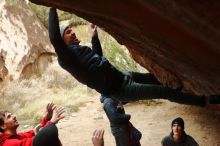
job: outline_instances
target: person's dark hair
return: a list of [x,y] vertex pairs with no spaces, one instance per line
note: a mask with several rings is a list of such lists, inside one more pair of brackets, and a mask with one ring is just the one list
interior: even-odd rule
[[184,131],[184,120],[180,117],[177,118],[172,121],[171,127],[175,124],[181,125],[180,126]]
[[[0,126],[4,125],[4,119],[6,111],[2,112],[0,112]],[[0,128],[0,132],[3,133],[4,132],[3,129]]]

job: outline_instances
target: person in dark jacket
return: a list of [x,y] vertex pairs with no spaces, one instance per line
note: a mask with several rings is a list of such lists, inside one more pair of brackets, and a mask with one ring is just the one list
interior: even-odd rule
[[109,120],[112,133],[115,138],[116,144],[116,146],[141,146],[140,141],[140,140],[142,136],[141,132],[132,125],[129,121],[131,117],[130,115],[125,113],[125,111],[121,102],[115,99],[101,95],[100,100],[103,104],[103,107],[106,114]]
[[162,86],[153,75],[149,73],[145,74],[137,73],[124,73],[116,69],[103,55],[101,45],[98,36],[97,29],[95,25],[93,25],[93,33],[91,42],[92,44],[92,49],[86,46],[79,45],[80,41],[79,41],[71,27],[64,27],[60,28],[59,23],[58,16],[55,8],[50,8],[49,15],[49,37],[51,42],[54,47],[58,57],[58,61],[61,67],[67,71],[73,76],[80,82],[95,90],[101,94],[116,98],[122,101],[134,101],[144,99],[164,98],[174,102],[202,106],[206,106],[206,98],[182,93],[178,90],[176,90],[166,87]]
[[162,143],[161,141],[162,146],[199,146],[197,142],[190,136],[185,133],[184,128],[184,122],[182,118],[179,117],[177,118],[172,121],[171,128],[172,130],[170,134],[162,139]]
[[25,132],[21,133],[17,133],[17,129],[19,125],[16,116],[9,112],[0,112],[0,132],[2,132],[2,134],[0,134],[0,146],[50,146],[62,146],[62,145],[58,137],[58,131],[56,126],[55,125],[59,120],[63,118],[63,114],[64,112],[63,108],[56,108],[55,110],[55,107],[53,103],[51,103],[47,105],[47,113],[44,117],[41,123],[32,130]]

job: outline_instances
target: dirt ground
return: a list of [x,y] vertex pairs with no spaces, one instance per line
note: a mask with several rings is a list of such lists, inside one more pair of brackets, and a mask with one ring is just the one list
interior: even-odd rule
[[[182,117],[185,122],[185,129],[186,133],[192,136],[198,142],[200,146],[220,146],[220,139],[219,135],[220,125],[220,114],[203,108],[185,105],[182,105],[163,100],[158,101],[162,103],[149,106],[145,104],[137,103],[127,104],[125,107],[126,112],[132,115],[131,121],[135,127],[139,129],[142,133],[141,145],[146,146],[160,146],[161,139],[170,132],[170,124],[173,119],[177,117]],[[58,124],[59,130],[59,135],[62,142],[64,146],[92,146],[91,138],[93,133],[94,129],[101,128],[105,129],[105,133],[104,138],[105,142],[105,146],[115,146],[115,142],[110,130],[109,123],[107,117],[102,109],[102,105],[98,100],[93,97],[88,102],[85,107],[82,107],[78,113],[74,113],[64,119]]]

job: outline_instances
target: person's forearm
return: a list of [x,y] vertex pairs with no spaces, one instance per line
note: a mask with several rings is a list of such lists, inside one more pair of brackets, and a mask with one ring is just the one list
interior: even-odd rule
[[61,37],[60,33],[59,32],[59,28],[60,30],[59,26],[59,22],[57,12],[55,8],[50,8],[49,13],[49,23],[48,27],[49,27],[48,29],[49,33],[49,37],[52,42],[56,40],[60,37]]
[[103,56],[102,48],[99,40],[98,35],[94,35],[96,36],[93,36],[91,42],[92,44],[92,48],[98,55]]
[[54,47],[57,54],[59,58],[65,58],[65,55],[66,57],[68,53],[67,52],[66,47],[67,47],[62,38],[60,33],[59,22],[57,12],[55,8],[50,8],[49,15],[49,27],[48,25],[49,37],[51,42]]
[[49,22],[48,29],[49,33],[49,37],[51,42],[55,48],[56,52],[58,51],[59,52],[60,50],[64,50],[62,48],[58,48],[59,45],[62,41],[63,43],[63,40],[60,33],[59,21],[56,9],[54,8],[50,8],[49,15],[49,20],[48,18]]
[[46,124],[48,120],[47,119],[47,114],[45,115],[44,116],[40,124],[42,127]]
[[43,126],[45,127],[51,124],[56,124],[51,121],[47,121],[47,123]]

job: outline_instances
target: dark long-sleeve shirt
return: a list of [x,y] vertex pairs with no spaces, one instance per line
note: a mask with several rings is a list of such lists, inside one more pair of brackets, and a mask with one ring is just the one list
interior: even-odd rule
[[100,93],[110,95],[119,90],[121,86],[123,81],[124,75],[110,64],[108,60],[105,59],[102,55],[102,50],[101,45],[99,41],[98,36],[94,36],[92,39],[92,49],[87,46],[75,45],[66,45],[63,40],[60,33],[59,23],[57,13],[55,8],[51,8],[49,14],[49,34],[50,40],[55,49],[58,57],[58,61],[61,67],[68,71],[70,73],[80,82],[87,85],[89,87],[94,89]]
[[161,142],[162,146],[199,146],[197,142],[196,142],[191,136],[187,135],[184,131],[183,134],[180,141],[179,142],[175,142],[173,139],[173,135],[171,131],[170,135],[167,136],[163,138]]

